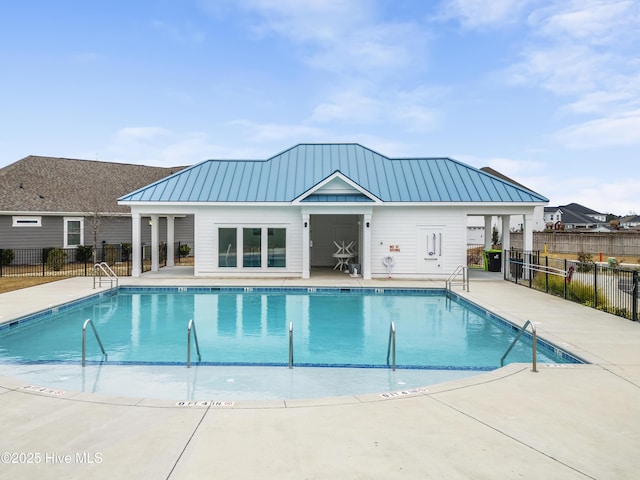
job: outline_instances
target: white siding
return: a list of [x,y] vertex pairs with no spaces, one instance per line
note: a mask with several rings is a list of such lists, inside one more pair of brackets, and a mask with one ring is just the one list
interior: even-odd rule
[[[293,207],[225,207],[199,207],[196,214],[195,229],[197,252],[194,272],[195,276],[208,276],[231,277],[254,276],[258,273],[265,276],[302,276],[302,224],[300,208]],[[286,245],[287,254],[285,268],[268,268],[264,265],[260,269],[226,268],[218,269],[218,229],[221,227],[225,228],[262,227],[284,228],[287,230]],[[239,265],[241,263],[239,252]]]
[[[466,265],[466,228],[467,218],[465,212],[460,208],[439,207],[435,208],[423,207],[383,207],[374,209],[371,225],[371,272],[373,277],[387,277],[387,270],[382,261],[384,257],[391,255],[395,258],[390,277],[421,278],[447,278],[455,269],[459,265]],[[435,275],[419,274],[416,270],[416,260],[418,256],[418,230],[420,226],[427,227],[442,227],[443,233],[443,258],[442,273]],[[390,252],[390,246],[398,246],[400,251]]]

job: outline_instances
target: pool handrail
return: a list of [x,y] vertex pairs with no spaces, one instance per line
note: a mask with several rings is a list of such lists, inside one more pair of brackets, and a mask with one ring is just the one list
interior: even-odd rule
[[290,369],[294,368],[293,367],[293,322],[290,322],[289,327],[289,362],[288,364]]
[[193,330],[196,349],[198,357],[198,362],[201,362],[201,357],[197,335],[196,327],[195,323],[192,318],[188,323],[187,347],[187,368],[190,368],[191,342],[191,331]]
[[527,320],[522,327],[519,328],[516,336],[504,354],[501,358],[500,363],[501,367],[504,366],[504,360],[511,350],[515,344],[520,338],[526,329],[527,326],[531,326],[532,334],[532,372],[537,372],[537,334],[535,326],[530,320]]
[[[469,291],[469,280],[468,267],[463,265],[458,265],[454,271],[447,279],[445,283],[445,290],[450,291],[452,285],[462,285],[464,292],[465,288],[468,293]],[[462,281],[456,281],[455,279],[462,274]]]
[[392,370],[395,371],[396,369],[396,334],[395,323],[392,321],[390,325],[389,335],[387,356],[386,361],[387,365],[389,365],[389,361],[390,353],[392,356]]
[[103,281],[110,281],[110,289],[113,290],[113,282],[115,281],[116,289],[118,286],[118,277],[108,264],[105,262],[101,262],[94,265],[93,283],[93,288],[96,289],[96,272],[99,272],[98,279],[98,286],[102,286],[102,279],[103,273],[106,278],[107,279]]
[[87,325],[91,326],[95,336],[97,340],[101,350],[106,360],[108,357],[94,324],[91,319],[87,319],[84,323],[82,329],[82,367],[85,367],[86,349],[86,331]]

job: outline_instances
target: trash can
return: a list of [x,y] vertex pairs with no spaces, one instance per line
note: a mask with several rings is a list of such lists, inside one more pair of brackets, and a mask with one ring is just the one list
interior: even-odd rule
[[501,272],[501,264],[502,264],[501,260],[502,250],[487,250],[485,251],[487,263],[487,270],[493,272]]

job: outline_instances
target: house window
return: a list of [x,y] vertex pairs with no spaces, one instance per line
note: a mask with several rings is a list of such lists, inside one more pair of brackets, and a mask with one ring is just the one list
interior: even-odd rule
[[64,248],[72,248],[82,244],[83,240],[84,223],[84,219],[81,217],[64,217]]
[[41,218],[43,217],[37,216],[12,216],[12,227],[42,227]]
[[243,267],[261,267],[261,252],[262,228],[243,228]]
[[286,267],[286,229],[282,228],[268,228],[268,267]]
[[219,267],[223,268],[230,267],[237,267],[237,228],[220,228],[218,231]]

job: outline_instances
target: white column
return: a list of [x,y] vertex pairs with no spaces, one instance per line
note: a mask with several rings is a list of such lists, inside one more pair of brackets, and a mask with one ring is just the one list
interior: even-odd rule
[[302,278],[306,279],[310,278],[310,247],[311,249],[310,240],[310,214],[302,214]]
[[363,244],[361,247],[360,256],[362,272],[362,277],[367,280],[371,279],[371,240],[372,218],[372,214],[363,214]]
[[485,222],[484,231],[484,246],[485,250],[491,249],[492,245],[491,238],[492,240],[492,216],[484,216],[484,224]]
[[533,231],[534,225],[533,214],[523,216],[524,225],[523,226],[523,251],[528,252],[533,252]]
[[151,215],[151,254],[152,258],[151,271],[155,272],[159,271],[159,215]]
[[507,270],[509,267],[506,260],[508,253],[510,249],[510,225],[511,215],[502,215],[502,258],[503,272],[506,276]]
[[132,213],[132,242],[131,246],[132,250],[131,254],[132,266],[131,277],[139,277],[141,274],[141,215],[137,213]]
[[174,242],[175,244],[174,236],[175,238],[174,227],[175,218],[172,214],[167,217],[167,266],[171,266],[171,267],[175,265],[174,252]]
[[530,255],[533,250],[533,232],[534,222],[532,213],[527,215],[523,215],[523,250],[524,254],[523,256],[524,260],[523,271],[523,278],[530,279]]

